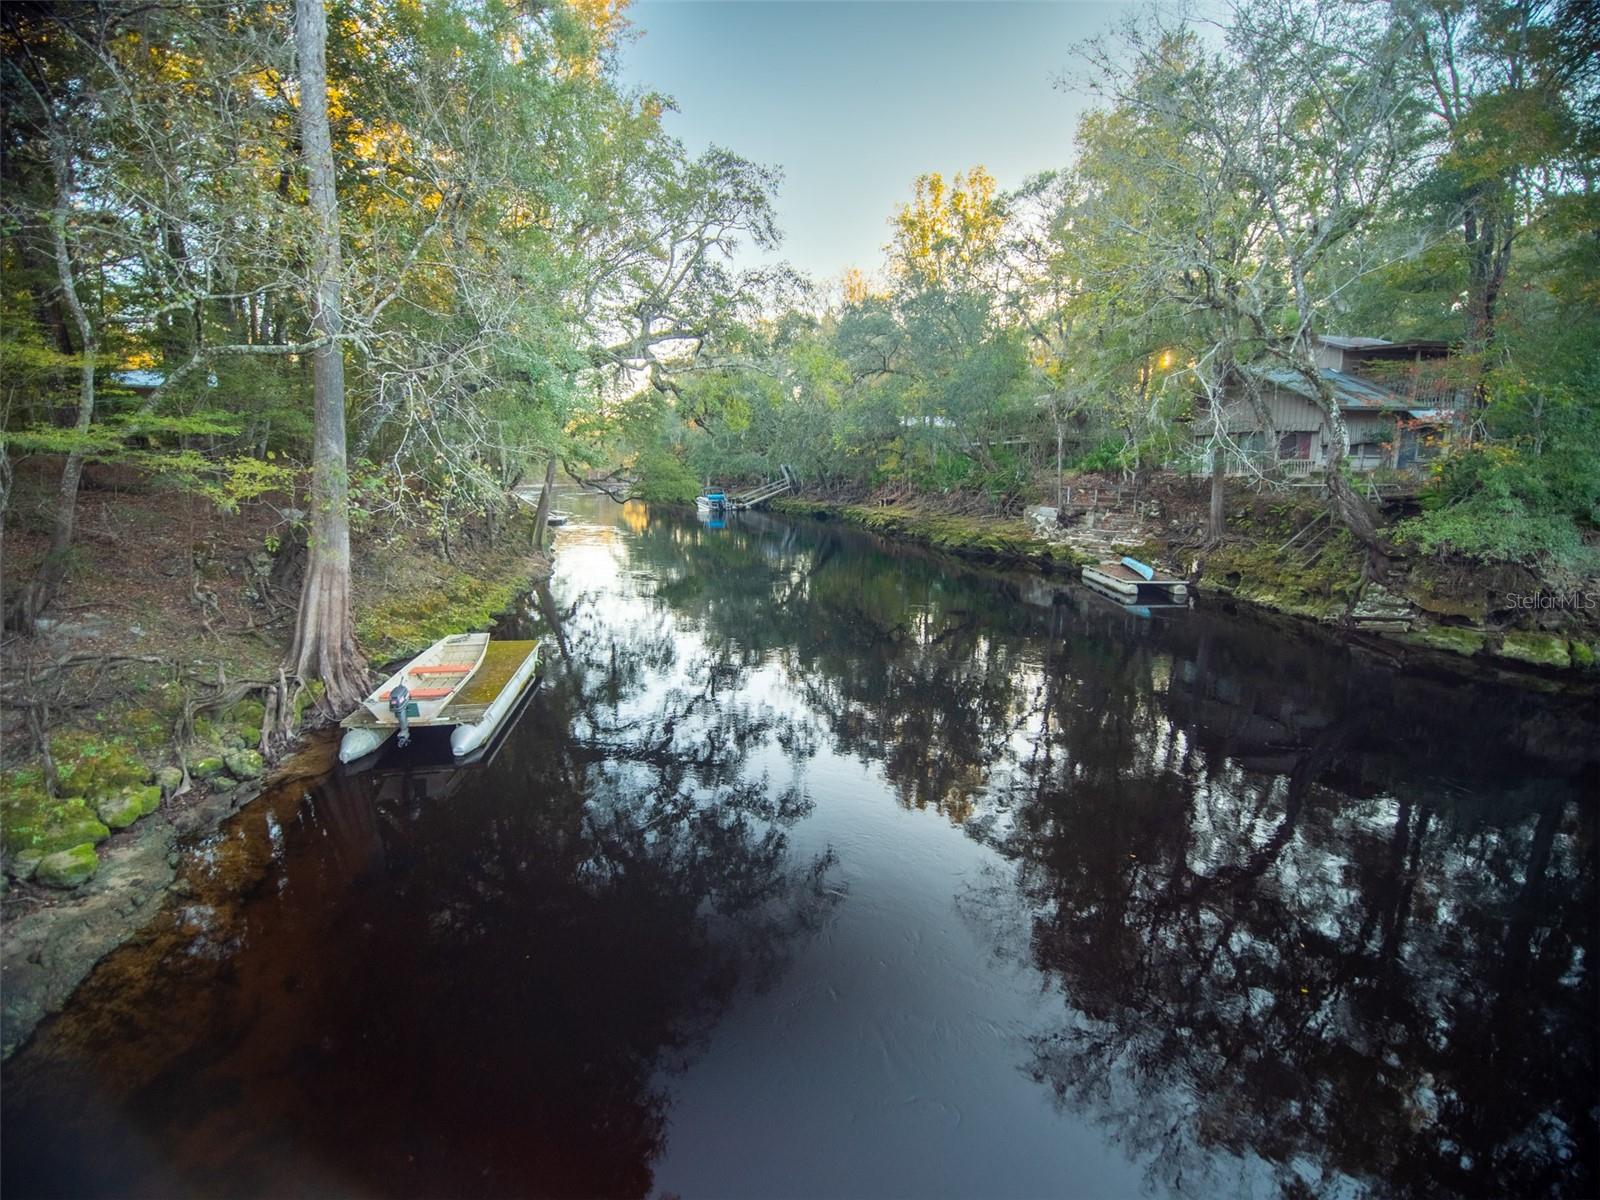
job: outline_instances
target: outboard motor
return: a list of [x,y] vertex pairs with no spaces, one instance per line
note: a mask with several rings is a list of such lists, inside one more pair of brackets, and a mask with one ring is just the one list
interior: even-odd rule
[[407,708],[410,697],[409,690],[402,681],[392,689],[388,702],[392,713],[396,716],[399,726],[397,744],[401,749],[409,745],[409,732]]

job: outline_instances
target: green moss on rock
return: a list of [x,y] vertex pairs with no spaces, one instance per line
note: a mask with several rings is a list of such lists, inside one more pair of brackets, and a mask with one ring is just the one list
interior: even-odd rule
[[57,800],[41,795],[33,804],[11,804],[7,806],[4,834],[5,848],[12,853],[33,852],[46,856],[84,842],[97,842],[109,836],[109,830],[80,797]]
[[1512,631],[1505,634],[1498,652],[1502,658],[1533,665],[1566,668],[1572,663],[1566,639],[1557,635],[1527,631]]
[[1357,600],[1361,586],[1360,556],[1356,544],[1343,530],[1331,539],[1312,563],[1307,564],[1268,545],[1229,544],[1215,551],[1205,559],[1201,587],[1237,597],[1266,608],[1321,621],[1333,621],[1343,616]]
[[228,773],[238,780],[251,780],[260,778],[264,771],[264,760],[257,751],[248,749],[230,749],[224,753],[223,758]]
[[101,821],[112,830],[127,828],[145,814],[140,799],[127,791],[115,797],[103,798],[96,803],[96,811]]
[[224,773],[226,769],[226,765],[222,757],[213,755],[203,757],[194,763],[191,768],[191,773],[194,777],[205,780],[211,779]]
[[985,561],[1027,561],[1076,565],[1088,560],[1070,547],[1038,538],[1026,521],[991,517],[967,517],[930,513],[907,507],[814,506],[807,508],[792,503],[785,511],[808,512],[818,516],[833,515],[884,536],[899,538],[962,556]]
[[76,888],[93,876],[98,868],[99,861],[93,844],[86,842],[46,856],[39,863],[34,873],[34,880],[42,885],[63,889]]
[[1486,643],[1487,635],[1480,630],[1446,626],[1430,626],[1413,631],[1403,638],[1407,643],[1470,657],[1480,652]]
[[248,699],[240,702],[230,709],[226,715],[229,725],[243,738],[246,745],[252,744],[259,739],[264,718],[264,705],[260,700]]
[[291,701],[293,710],[294,723],[297,727],[303,720],[305,712],[322,698],[325,689],[321,681],[313,681],[302,689],[298,689]]
[[155,772],[155,783],[161,795],[171,795],[182,785],[183,773],[179,768],[171,766],[164,766]]
[[530,584],[525,570],[509,578],[487,581],[461,571],[439,582],[428,581],[403,595],[387,597],[379,604],[356,613],[356,629],[362,648],[372,662],[379,663],[418,652],[441,637],[466,630],[489,628],[496,615],[506,610]]
[[1569,653],[1572,666],[1587,670],[1594,670],[1597,664],[1596,648],[1585,642],[1574,640],[1569,643]]
[[146,782],[150,770],[137,756],[132,746],[124,738],[69,732],[54,739],[52,749],[57,765],[60,790],[71,795],[96,797],[115,796],[123,787]]

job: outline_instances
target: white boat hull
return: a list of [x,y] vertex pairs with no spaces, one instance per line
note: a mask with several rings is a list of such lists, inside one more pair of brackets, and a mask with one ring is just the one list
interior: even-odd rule
[[351,728],[346,731],[341,741],[338,753],[339,761],[348,764],[375,752],[395,734],[395,727],[379,728]]

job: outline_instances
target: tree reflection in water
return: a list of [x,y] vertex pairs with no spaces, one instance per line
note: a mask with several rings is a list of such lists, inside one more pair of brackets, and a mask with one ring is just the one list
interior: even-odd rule
[[[770,980],[799,938],[818,927],[834,897],[824,885],[830,856],[793,862],[785,831],[811,808],[806,796],[749,770],[748,751],[784,730],[770,714],[707,703],[728,681],[729,662],[700,655],[683,664],[667,628],[610,626],[579,606],[567,610],[561,635],[570,659],[486,767],[333,775],[302,803],[298,789],[252,807],[213,847],[192,880],[196,895],[167,914],[142,947],[112,957],[7,1073],[5,1186],[7,1195],[167,1194],[647,1195],[666,1130],[664,1075],[683,1066],[737,989]],[[546,596],[544,619],[563,618]],[[676,666],[674,686],[657,685]]]
[[[1333,647],[1294,644],[1267,629],[1193,611],[1171,621],[1141,621],[1082,592],[976,574],[911,550],[845,551],[854,534],[748,521],[738,531],[695,546],[676,532],[644,541],[662,602],[699,620],[711,645],[777,655],[838,752],[878,762],[904,805],[935,808],[1016,862],[1015,879],[990,878],[960,902],[1003,945],[1020,914],[1027,926],[1027,955],[1063,997],[1060,1027],[1032,1038],[1026,1069],[1068,1106],[1108,1126],[1161,1192],[1323,1194],[1342,1186],[1415,1195],[1591,1195],[1596,1189],[1594,914],[1596,910],[1594,705],[1404,676]],[[741,561],[708,585],[693,563],[709,553]]]
[[[336,777],[302,803],[298,790],[267,799],[206,848],[189,896],[97,972],[77,1001],[6,1070],[4,1187],[8,1194],[190,1194],[640,1195],[649,1191],[667,1133],[672,1072],[690,1062],[742,988],[775,980],[834,904],[833,855],[795,850],[827,845],[834,828],[806,785],[813,758],[855,759],[850,804],[882,793],[986,846],[954,900],[968,927],[1050,996],[1045,1022],[1006,1041],[947,1037],[941,1052],[988,1054],[1002,1044],[1078,1124],[1096,1125],[1145,1169],[1152,1194],[1588,1195],[1595,1193],[1595,761],[1593,704],[1403,675],[1349,651],[1205,609],[1144,621],[1077,588],[980,572],[823,525],[743,514],[722,533],[633,507],[618,528],[565,533],[561,579],[499,634],[547,637],[549,681],[491,762],[472,770]],[[921,934],[888,904],[852,927],[854,963]],[[855,842],[857,878],[897,851]],[[1042,1101],[1035,1117],[1048,1138],[1068,1123]],[[999,1193],[1007,1177],[1003,1146],[985,1146]]]

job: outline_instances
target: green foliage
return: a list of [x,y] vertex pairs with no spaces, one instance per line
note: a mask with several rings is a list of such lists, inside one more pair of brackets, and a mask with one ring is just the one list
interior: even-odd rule
[[1105,439],[1088,452],[1077,459],[1072,465],[1074,470],[1082,472],[1100,472],[1125,469],[1131,463],[1130,447],[1121,439]]
[[1507,443],[1482,445],[1451,455],[1438,465],[1425,500],[1427,511],[1398,525],[1397,533],[1428,553],[1446,550],[1485,561],[1511,561],[1534,565],[1548,563],[1570,571],[1590,571],[1600,564],[1600,555],[1584,543],[1583,532],[1600,520],[1600,439],[1593,439],[1592,414],[1566,428],[1564,437],[1554,438],[1544,453],[1535,453],[1525,435]]
[[701,487],[695,476],[668,446],[647,445],[639,451],[635,461],[638,480],[631,493],[636,498],[649,502],[685,504],[692,503],[700,493]]
[[299,475],[295,469],[284,463],[245,456],[215,457],[191,449],[162,455],[136,458],[161,478],[203,496],[223,512],[236,512],[240,504],[270,493],[292,493]]
[[1425,553],[1448,551],[1484,561],[1507,561],[1538,565],[1544,560],[1572,570],[1593,570],[1600,562],[1594,551],[1583,544],[1581,534],[1569,517],[1535,513],[1519,498],[1476,497],[1400,522],[1395,531]]

